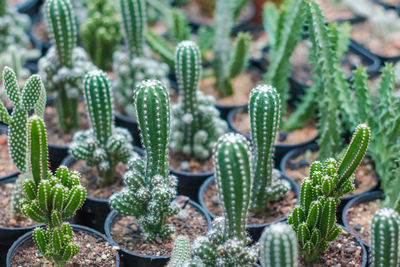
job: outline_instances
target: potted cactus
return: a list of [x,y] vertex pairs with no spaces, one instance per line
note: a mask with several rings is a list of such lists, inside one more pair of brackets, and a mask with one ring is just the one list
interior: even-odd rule
[[[171,252],[166,244],[172,242],[170,237],[174,233],[180,234],[188,230],[193,237],[207,232],[209,219],[205,213],[198,205],[191,201],[183,201],[186,197],[179,197],[174,201],[176,194],[177,177],[169,174],[168,165],[168,146],[170,135],[170,107],[168,90],[160,81],[152,80],[144,80],[137,86],[134,98],[137,116],[145,149],[145,158],[132,157],[128,164],[128,169],[123,177],[127,186],[110,198],[110,205],[114,210],[108,215],[105,225],[105,231],[108,237],[116,241],[120,246],[125,262],[128,266],[137,266],[143,264],[153,265],[166,263]],[[131,225],[135,225],[135,231],[131,231]]]

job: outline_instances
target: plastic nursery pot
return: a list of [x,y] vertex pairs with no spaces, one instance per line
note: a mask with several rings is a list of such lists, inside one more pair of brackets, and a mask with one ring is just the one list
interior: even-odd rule
[[[31,231],[26,233],[19,238],[13,244],[9,250],[7,254],[6,266],[8,267],[12,267],[11,264],[13,258],[16,251],[24,245],[24,243],[29,241],[32,239],[32,235],[33,231]],[[84,226],[73,224],[71,225],[74,232],[79,231],[80,231],[84,232],[111,244],[111,245],[115,245],[115,243],[114,243],[105,236],[99,232],[90,228]],[[118,267],[120,266],[120,256],[118,251],[116,251],[115,262],[115,266]]]
[[[259,239],[265,227],[280,222],[286,221],[287,217],[288,214],[274,221],[261,224],[248,224],[246,228],[252,239],[254,241]],[[206,207],[204,196],[206,191],[209,187],[215,183],[215,177],[213,176],[207,179],[201,186],[199,190],[198,196],[199,202],[201,206],[208,214],[212,219],[216,219],[217,215],[208,210],[207,205]],[[280,178],[283,179],[289,182],[292,191],[296,193],[297,203],[299,200],[300,195],[299,192],[299,188],[296,184],[295,181],[287,177],[283,176]]]
[[[285,154],[294,149],[298,149],[303,148],[313,143],[315,143],[316,137],[309,139],[308,141],[302,142],[295,144],[275,144],[275,154],[274,152],[275,167],[278,168],[281,161]],[[229,127],[233,132],[238,133],[244,135],[251,142],[251,138],[250,133],[243,133],[238,130],[233,123],[234,119],[238,112],[243,110],[247,112],[248,111],[248,107],[243,108],[236,108],[230,111],[227,118]]]
[[394,5],[384,2],[386,1],[378,0],[372,0],[377,3],[386,9],[396,9],[396,5]]
[[116,126],[125,128],[129,131],[132,136],[133,140],[133,144],[138,147],[143,148],[143,144],[142,144],[139,126],[139,123],[135,120],[128,117],[117,112],[114,112]]
[[[119,249],[123,266],[130,267],[162,267],[166,265],[170,258],[170,255],[162,256],[149,256],[136,253],[132,251],[126,249],[120,246]],[[115,243],[118,243],[111,237],[111,229],[117,217],[122,215],[114,210],[108,214],[104,226],[104,230],[107,237]],[[211,225],[211,220],[206,212],[200,205],[193,201],[189,199],[188,204],[195,208],[199,213],[203,215],[207,222],[208,230],[210,229]]]
[[[83,205],[82,208],[78,210],[74,218],[74,222],[84,225],[97,230],[98,231],[103,232],[104,228],[104,223],[107,216],[111,210],[109,204],[108,199],[93,197],[87,195],[86,200]],[[72,155],[68,155],[61,164],[69,168],[78,161]],[[140,156],[144,156],[144,151],[139,148],[134,147],[134,151],[138,153]]]
[[39,12],[40,8],[43,3],[43,0],[27,0],[27,1],[17,4],[16,6],[18,10],[18,12],[26,14],[32,17],[33,16]]
[[384,64],[386,62],[390,62],[395,63],[400,60],[400,53],[399,55],[390,57],[386,56],[376,53],[373,52],[368,49],[362,44],[357,42],[358,41],[352,40],[351,41],[352,46],[356,47],[357,49],[369,51],[369,53],[377,57],[381,62],[381,64]]
[[[380,200],[384,200],[384,195],[382,191],[374,191],[372,192],[368,192],[360,195],[354,198],[345,205],[344,207],[341,215],[343,224],[349,231],[351,233],[359,238],[359,236],[351,230],[347,217],[347,216],[349,209],[359,204],[368,202],[380,199]],[[368,249],[370,248],[370,244],[366,242],[364,242],[360,237],[360,242]]]

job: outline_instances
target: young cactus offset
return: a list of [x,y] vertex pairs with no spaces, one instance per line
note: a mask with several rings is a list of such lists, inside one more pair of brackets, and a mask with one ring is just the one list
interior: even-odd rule
[[368,126],[364,124],[359,124],[353,134],[352,139],[342,158],[338,161],[332,158],[327,159],[323,163],[316,161],[310,166],[310,177],[304,178],[301,188],[300,199],[300,205],[296,206],[292,213],[288,218],[289,223],[297,233],[300,252],[306,262],[315,262],[319,257],[320,253],[324,252],[328,247],[330,242],[337,238],[341,234],[342,228],[336,225],[336,209],[340,202],[340,197],[352,192],[355,188],[354,183],[354,172],[360,163],[367,149],[370,138],[370,130]]
[[371,249],[372,267],[399,267],[399,253],[400,245],[399,241],[400,229],[400,217],[398,213],[394,210],[390,208],[384,208],[377,211],[374,216],[371,225]]
[[81,90],[82,79],[88,71],[95,69],[95,66],[90,62],[84,49],[76,46],[76,26],[73,11],[69,0],[46,0],[44,8],[48,31],[53,45],[49,50],[45,56],[40,59],[39,64],[39,74],[43,79],[49,91],[56,92],[56,104],[59,122],[61,127],[64,132],[68,132],[78,127],[79,123],[78,104],[78,100]]
[[253,89],[250,95],[249,108],[251,127],[251,135],[253,143],[253,149],[254,179],[252,193],[251,209],[255,212],[260,212],[264,211],[271,200],[275,200],[287,192],[290,188],[288,183],[284,180],[280,180],[280,175],[276,175],[273,171],[274,161],[273,162],[274,145],[281,118],[280,115],[281,111],[280,96],[272,86],[262,84]]
[[189,261],[191,256],[190,251],[190,244],[189,240],[186,236],[182,235],[179,236],[175,238],[174,244],[173,253],[172,251],[171,259],[168,264],[167,267],[184,267]]
[[176,74],[180,91],[179,102],[172,106],[172,120],[171,124],[172,132],[171,148],[176,151],[182,151],[185,155],[190,156],[200,159],[206,159],[210,157],[212,148],[214,144],[221,135],[225,133],[228,128],[226,122],[220,119],[218,110],[214,107],[215,99],[211,96],[205,96],[201,91],[197,90],[201,69],[201,58],[198,46],[193,41],[183,41],[177,45],[175,56]]
[[48,164],[47,139],[45,126],[43,120],[36,116],[29,118],[28,129],[29,151],[28,155],[29,161],[30,179],[26,180],[23,185],[24,193],[24,199],[21,203],[22,213],[26,216],[37,222],[46,224],[46,229],[38,227],[33,231],[33,239],[39,250],[43,254],[45,258],[54,262],[56,266],[65,266],[66,262],[78,253],[80,248],[77,244],[73,243],[73,234],[71,226],[62,220],[73,216],[78,209],[83,205],[86,197],[86,191],[80,184],[80,174],[77,172],[69,172],[67,168],[62,166],[58,169],[54,175],[48,170]]
[[263,267],[297,267],[297,238],[296,234],[292,228],[288,225],[284,223],[276,223],[278,224],[273,224],[265,229],[261,237],[260,242],[260,262]]
[[132,138],[129,132],[125,128],[114,127],[112,100],[112,95],[110,82],[106,74],[102,71],[95,70],[86,75],[83,86],[85,98],[88,109],[90,123],[92,128],[87,130],[76,132],[74,136],[74,141],[71,145],[71,153],[76,159],[86,160],[87,166],[96,166],[99,177],[99,184],[103,186],[111,185],[116,179],[115,174],[116,168],[119,163],[127,163],[129,159],[133,154]]
[[114,194],[110,199],[110,204],[112,208],[123,214],[135,216],[140,227],[148,241],[154,241],[156,237],[167,238],[173,234],[174,230],[173,226],[166,223],[166,218],[177,214],[180,209],[178,205],[172,202],[173,199],[176,195],[176,189],[177,181],[176,177],[169,175],[168,166],[168,154],[167,152],[170,133],[170,107],[168,90],[161,82],[154,80],[145,80],[138,85],[135,92],[135,103],[137,110],[138,121],[146,154],[146,160],[142,160],[139,156],[131,158],[128,164],[128,169],[124,177],[124,180],[127,186],[118,193]]

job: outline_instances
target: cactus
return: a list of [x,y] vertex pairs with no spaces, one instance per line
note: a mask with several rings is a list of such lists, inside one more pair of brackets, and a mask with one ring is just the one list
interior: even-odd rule
[[384,208],[377,211],[374,216],[371,223],[371,249],[372,267],[379,267],[383,266],[388,267],[397,267],[399,264],[399,252],[400,246],[399,242],[400,228],[400,217],[398,213],[394,210],[390,208]]
[[44,8],[48,31],[50,33],[51,41],[53,45],[49,50],[45,56],[40,59],[39,64],[39,73],[43,79],[49,91],[53,91],[57,93],[56,100],[56,104],[60,126],[64,132],[68,132],[79,127],[78,100],[81,90],[81,85],[84,75],[89,71],[95,69],[95,66],[88,60],[86,52],[81,48],[76,47],[76,29],[74,16],[71,5],[70,0],[46,0]]
[[180,91],[179,102],[172,107],[172,118],[171,127],[173,132],[171,140],[171,149],[181,151],[185,154],[200,159],[206,159],[210,157],[212,148],[217,139],[227,130],[227,124],[219,116],[219,111],[214,107],[215,101],[212,96],[205,96],[201,91],[197,90],[201,69],[201,65],[200,52],[198,47],[193,41],[183,41],[176,47],[176,74]]
[[154,80],[145,80],[138,85],[135,91],[135,105],[137,109],[138,120],[142,138],[146,153],[146,161],[138,157],[131,158],[128,164],[128,170],[124,176],[124,180],[127,185],[122,191],[113,195],[110,199],[110,204],[112,208],[123,214],[135,216],[140,227],[143,231],[146,239],[151,242],[157,237],[166,238],[170,237],[174,230],[173,226],[165,223],[167,217],[175,215],[179,212],[180,208],[177,204],[171,202],[176,195],[176,188],[177,180],[175,176],[169,175],[168,166],[168,155],[167,151],[170,132],[170,110],[169,95],[165,85],[158,81]]
[[48,162],[47,139],[45,126],[42,119],[35,115],[29,119],[28,126],[28,157],[30,176],[23,184],[24,194],[24,198],[21,203],[21,210],[24,215],[39,223],[46,223],[46,229],[38,227],[33,231],[33,239],[39,250],[43,254],[45,258],[54,262],[56,266],[65,266],[67,260],[71,259],[80,249],[78,245],[73,242],[73,235],[71,227],[69,223],[63,222],[63,219],[71,217],[75,214],[76,210],[82,206],[86,197],[86,191],[80,184],[80,174],[76,172],[69,172],[67,168],[63,166],[59,167],[54,176],[48,169]]
[[110,82],[106,74],[102,71],[95,70],[87,74],[84,80],[84,94],[88,109],[90,123],[93,128],[84,131],[80,131],[75,133],[73,142],[70,149],[72,155],[77,159],[86,160],[87,165],[97,167],[99,178],[99,184],[102,186],[107,186],[115,183],[115,172],[118,163],[127,163],[133,153],[132,138],[129,132],[125,128],[114,127],[112,103],[112,95],[110,86]]
[[180,267],[185,266],[185,265],[190,259],[190,244],[189,239],[185,236],[181,235],[177,237],[176,238],[174,242],[174,247],[172,252],[171,259],[168,264],[167,267]]
[[250,203],[251,185],[253,173],[252,168],[250,163],[251,159],[250,146],[247,140],[242,136],[238,134],[226,134],[220,137],[214,148],[214,161],[216,180],[218,188],[218,194],[222,204],[224,212],[224,217],[215,218],[212,227],[205,237],[200,237],[195,240],[192,246],[192,252],[194,259],[199,261],[206,266],[221,266],[225,267],[232,266],[236,267],[243,266],[251,266],[258,260],[258,249],[256,246],[250,247],[246,247],[249,240],[246,231],[246,222],[248,210]]
[[292,213],[288,218],[289,223],[297,233],[300,252],[306,262],[314,262],[318,259],[320,254],[328,248],[329,243],[341,234],[341,227],[336,225],[336,209],[340,202],[340,197],[352,192],[355,188],[354,183],[354,172],[360,163],[367,149],[370,138],[370,130],[368,126],[364,124],[359,124],[354,132],[350,143],[339,161],[332,158],[327,159],[323,163],[316,161],[310,166],[310,177],[304,178],[301,188],[300,199],[300,205],[296,206]]
[[254,155],[253,159],[254,173],[255,171],[252,192],[251,207],[253,212],[260,212],[264,211],[271,200],[275,200],[289,190],[289,184],[273,175],[273,169],[274,163],[273,158],[277,129],[279,128],[281,107],[280,100],[280,96],[274,87],[262,84],[253,89],[250,95],[249,107],[251,126],[251,136],[253,141]]
[[292,228],[288,225],[284,223],[278,223],[272,225],[268,227],[264,230],[260,240],[260,261],[262,266],[265,267],[273,266],[276,267],[297,267],[297,239],[296,234]]

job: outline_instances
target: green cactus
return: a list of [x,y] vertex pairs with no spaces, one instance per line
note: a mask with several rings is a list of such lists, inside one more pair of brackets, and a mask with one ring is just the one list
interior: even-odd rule
[[156,237],[167,238],[173,234],[174,230],[173,226],[165,223],[167,217],[175,215],[179,212],[180,208],[176,203],[171,202],[176,195],[176,188],[177,180],[175,176],[169,175],[168,166],[168,146],[170,131],[170,111],[169,94],[167,88],[161,82],[154,80],[145,80],[138,85],[135,92],[135,105],[137,109],[138,120],[142,138],[146,153],[146,160],[142,160],[139,156],[131,158],[128,164],[128,170],[124,176],[124,180],[127,186],[118,193],[114,194],[110,199],[110,204],[112,208],[123,214],[135,216],[140,227],[148,241],[153,242]]
[[112,96],[110,82],[106,74],[102,71],[95,70],[87,74],[84,80],[84,94],[88,109],[89,118],[92,129],[76,132],[74,136],[74,140],[70,148],[71,153],[76,159],[86,160],[87,166],[96,166],[99,177],[99,184],[102,186],[109,186],[117,180],[115,174],[118,163],[127,163],[133,153],[132,138],[129,132],[125,128],[114,127],[112,102]]
[[6,14],[7,4],[6,0],[0,0],[0,17],[4,16]]
[[172,253],[171,258],[167,266],[168,267],[180,267],[185,266],[190,259],[190,244],[189,240],[186,236],[182,235],[178,236],[177,236],[174,242],[174,247]]
[[171,126],[172,132],[171,149],[181,151],[185,154],[200,159],[206,159],[210,157],[212,148],[214,144],[220,136],[226,132],[227,128],[226,122],[220,119],[218,110],[214,107],[215,99],[211,96],[205,96],[201,91],[197,90],[201,69],[201,65],[200,52],[198,47],[193,41],[184,41],[179,43],[176,49],[176,74],[180,91],[179,102],[172,106],[172,119]]
[[48,162],[47,139],[45,126],[43,120],[39,117],[35,115],[29,119],[28,126],[28,166],[30,174],[30,178],[23,183],[24,194],[24,198],[21,203],[21,210],[24,215],[39,223],[46,223],[46,229],[38,227],[33,231],[33,239],[39,250],[43,254],[45,258],[54,262],[55,266],[65,266],[66,262],[78,253],[79,249],[79,245],[73,243],[73,233],[70,225],[62,220],[74,215],[77,210],[83,205],[86,197],[86,191],[80,184],[80,174],[77,172],[69,172],[67,168],[63,166],[58,169],[54,175],[48,170]]
[[260,261],[262,266],[265,267],[273,266],[276,267],[297,267],[297,239],[296,234],[292,228],[288,225],[284,223],[276,223],[278,224],[273,224],[264,230],[260,240]]
[[379,267],[383,266],[388,267],[395,267],[399,266],[399,245],[400,225],[400,217],[398,213],[394,210],[390,208],[384,208],[377,211],[374,216],[371,223],[371,251],[372,267]]
[[370,138],[370,130],[368,126],[364,124],[359,124],[354,132],[350,143],[345,152],[339,161],[332,158],[327,159],[323,163],[316,161],[310,166],[310,177],[304,178],[301,188],[300,199],[300,205],[296,206],[292,213],[288,218],[289,223],[297,233],[300,252],[306,262],[314,262],[318,259],[320,254],[328,248],[329,243],[341,234],[341,227],[336,225],[336,209],[340,202],[340,197],[352,192],[355,188],[354,183],[354,172],[360,163],[367,150]]
[[246,246],[249,240],[246,231],[246,223],[248,210],[250,203],[251,185],[253,173],[250,162],[251,158],[250,147],[249,143],[242,135],[236,134],[226,134],[220,137],[214,148],[214,159],[215,173],[218,190],[218,194],[222,204],[224,212],[224,217],[215,218],[212,227],[205,237],[200,237],[195,240],[192,246],[192,252],[194,259],[199,261],[206,266],[217,266],[228,267],[251,266],[258,260],[258,250],[257,246],[249,247]]
[[253,89],[250,95],[249,103],[249,107],[251,126],[251,135],[253,142],[253,153],[254,178],[252,190],[251,208],[253,212],[261,212],[265,210],[271,200],[275,200],[279,197],[287,192],[290,188],[286,182],[273,174],[273,170],[274,162],[273,158],[277,129],[279,129],[281,108],[280,97],[276,89],[269,85],[262,84]]

